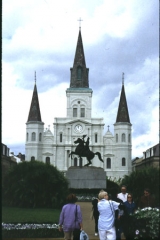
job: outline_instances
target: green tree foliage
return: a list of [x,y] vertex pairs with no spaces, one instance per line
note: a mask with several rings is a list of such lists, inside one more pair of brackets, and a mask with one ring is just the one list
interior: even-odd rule
[[159,169],[153,167],[149,167],[141,170],[135,171],[132,172],[129,176],[125,176],[122,180],[121,184],[127,186],[127,192],[131,192],[133,195],[134,200],[136,203],[137,204],[139,200],[139,199],[143,194],[144,188],[148,188],[151,190],[151,194],[155,197],[157,207],[158,205],[159,207],[159,191],[160,187],[159,178]]
[[116,196],[118,192],[119,194],[120,191],[120,187],[117,182],[115,182],[107,178],[107,191],[110,197],[112,198]]
[[36,161],[32,161],[28,162],[23,162],[18,164],[9,170],[7,174],[4,179],[2,191],[3,204],[8,206],[27,207],[46,207],[57,208],[61,207],[64,203],[68,192],[68,182],[61,172],[57,170],[57,168],[51,165],[42,162]]

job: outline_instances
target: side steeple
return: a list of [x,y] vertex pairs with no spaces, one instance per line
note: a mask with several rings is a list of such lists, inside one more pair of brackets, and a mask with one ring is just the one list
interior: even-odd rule
[[130,123],[129,113],[128,110],[126,97],[125,93],[124,82],[124,72],[122,75],[122,86],[120,100],[118,110],[116,121],[116,123],[121,122],[125,122]]
[[80,27],[79,32],[77,44],[74,61],[73,66],[74,67],[70,69],[71,71],[71,77],[70,84],[70,88],[89,88],[89,84],[88,77],[89,69],[87,68],[86,67],[85,57],[84,52],[82,38],[81,33],[81,29]]
[[39,104],[38,95],[36,83],[36,72],[35,74],[35,83],[33,92],[31,104],[29,113],[27,122],[35,121],[42,122],[41,117],[40,109]]

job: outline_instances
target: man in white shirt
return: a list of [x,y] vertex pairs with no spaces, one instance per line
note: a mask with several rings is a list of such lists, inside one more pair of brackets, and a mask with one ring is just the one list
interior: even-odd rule
[[128,193],[126,193],[127,189],[125,185],[122,185],[121,189],[121,193],[117,194],[117,198],[121,199],[123,202],[127,201],[127,197]]

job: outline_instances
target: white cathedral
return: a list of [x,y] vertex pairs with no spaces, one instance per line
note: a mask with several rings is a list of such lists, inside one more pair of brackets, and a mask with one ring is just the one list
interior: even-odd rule
[[44,128],[44,124],[41,119],[41,115],[39,103],[36,82],[34,88],[28,118],[26,125],[25,161],[37,160],[52,164],[65,174],[69,167],[74,166],[81,167],[88,163],[86,158],[79,159],[77,155],[74,155],[72,159],[69,155],[72,151],[75,151],[76,146],[74,142],[77,138],[81,138],[85,135],[90,138],[89,149],[93,152],[100,152],[104,162],[99,161],[98,156],[95,155],[90,166],[103,168],[107,176],[111,179],[117,179],[121,178],[125,175],[129,175],[131,172],[132,137],[132,125],[130,121],[126,98],[125,93],[124,84],[122,81],[122,86],[120,99],[117,114],[116,122],[114,124],[114,135],[108,130],[104,135],[104,125],[103,118],[92,118],[92,96],[93,92],[91,88],[89,88],[89,70],[86,66],[81,33],[81,29],[79,29],[79,33],[73,66],[71,69],[70,86],[66,91],[67,103],[67,116],[63,118],[55,118],[53,125],[53,133],[49,128],[45,130]]

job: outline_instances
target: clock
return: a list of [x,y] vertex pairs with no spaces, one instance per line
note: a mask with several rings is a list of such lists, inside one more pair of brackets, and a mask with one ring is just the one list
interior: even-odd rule
[[78,124],[75,126],[75,130],[77,133],[81,133],[83,130],[83,129],[82,125]]

